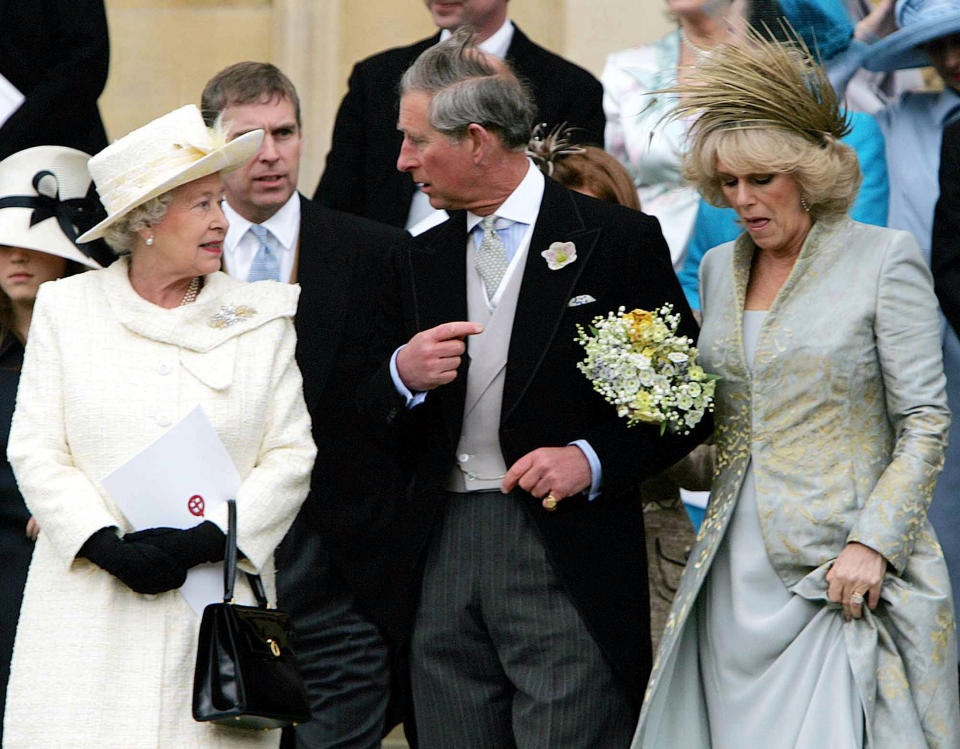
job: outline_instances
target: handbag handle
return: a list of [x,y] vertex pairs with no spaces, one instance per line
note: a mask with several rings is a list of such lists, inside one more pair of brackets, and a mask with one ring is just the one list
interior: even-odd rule
[[236,526],[236,499],[228,499],[228,530],[226,538],[224,561],[224,594],[223,601],[230,604],[233,600],[237,561]]
[[[237,512],[235,499],[227,499],[228,511],[228,531],[226,535],[226,540],[224,560],[224,593],[223,602],[232,604],[234,597],[234,592],[238,554],[236,538],[237,538]],[[245,573],[258,604],[259,608],[268,608],[268,602],[260,576],[250,573]]]

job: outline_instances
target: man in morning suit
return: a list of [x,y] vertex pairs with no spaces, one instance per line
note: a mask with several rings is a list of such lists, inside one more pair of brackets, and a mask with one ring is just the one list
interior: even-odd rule
[[580,142],[602,145],[605,122],[602,105],[602,86],[590,73],[535,44],[507,17],[507,0],[424,0],[440,32],[409,46],[389,49],[357,63],[349,79],[348,91],[339,108],[325,168],[313,199],[332,208],[344,210],[399,227],[413,229],[433,212],[425,195],[418,192],[411,177],[394,169],[402,140],[396,130],[397,112],[396,90],[402,73],[425,49],[448,36],[453,29],[468,25],[474,27],[481,49],[501,59],[506,58],[520,77],[530,85],[536,104],[535,123],[547,123],[550,127],[565,123],[580,130],[573,135]]
[[373,293],[365,285],[373,275],[373,266],[385,261],[392,246],[404,236],[401,231],[317,205],[296,192],[302,137],[299,98],[290,80],[273,65],[243,61],[225,69],[209,80],[202,95],[202,111],[210,126],[221,116],[230,138],[260,127],[266,131],[262,146],[251,162],[224,177],[225,212],[230,222],[223,246],[226,271],[245,280],[269,279],[300,283],[302,292],[296,317],[297,357],[319,457],[314,468],[310,494],[276,555],[278,600],[291,613],[297,635],[298,662],[309,692],[314,720],[296,727],[296,747],[379,747],[389,695],[388,649],[379,629],[356,607],[354,589],[363,556],[350,545],[352,523],[362,522],[363,508],[336,506],[337,493],[332,488],[345,462],[337,459],[344,443],[360,444],[347,419],[338,418],[344,403],[351,401],[352,379],[349,364],[342,355],[348,345],[343,332],[349,320],[363,318],[364,306],[358,302]]
[[[410,679],[420,744],[425,749],[456,747],[624,747],[630,743],[651,663],[644,531],[638,483],[687,454],[712,428],[704,422],[689,437],[661,436],[656,426],[627,427],[575,366],[585,353],[574,340],[579,325],[619,307],[653,309],[669,301],[682,316],[681,332],[695,337],[696,327],[675,275],[656,219],[576,193],[543,176],[523,154],[535,109],[531,98],[505,64],[471,46],[470,30],[464,29],[423,53],[402,78],[398,123],[403,139],[397,166],[421,183],[433,206],[450,211],[450,219],[413,239],[383,281],[379,366],[357,395],[365,418],[402,448],[412,480],[388,543],[376,551],[385,574],[382,593],[406,619],[393,624],[409,630]],[[562,242],[566,260],[549,264],[545,254]]]
[[944,129],[941,151],[939,178],[940,194],[935,213],[933,231],[931,264],[937,295],[946,318],[955,331],[960,335],[960,119]]
[[109,62],[109,46],[107,20],[103,0],[45,0],[41,2],[24,2],[20,0],[0,0],[0,75],[24,96],[23,103],[4,121],[0,115],[0,159],[30,147],[40,145],[63,145],[94,154],[107,146],[107,140],[97,103],[107,81]]
[[[936,293],[947,323],[943,333],[944,352],[955,360],[960,357],[960,249],[960,119],[944,127],[939,166],[939,198],[935,209],[931,248],[931,267]],[[954,600],[955,613],[960,617],[960,525],[956,522],[960,510],[960,471],[946,469],[939,478],[929,513],[943,551],[951,578]],[[947,378],[948,404],[954,414],[954,425],[960,412],[960,382],[955,378]],[[956,464],[960,454],[956,440],[951,440],[947,447],[946,465]]]

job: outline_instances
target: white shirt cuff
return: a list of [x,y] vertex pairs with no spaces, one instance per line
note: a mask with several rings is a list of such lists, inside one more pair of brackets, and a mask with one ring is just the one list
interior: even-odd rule
[[411,409],[424,402],[427,392],[423,391],[415,393],[409,390],[400,378],[396,364],[396,360],[399,352],[405,346],[400,346],[392,354],[389,364],[390,373],[392,381],[396,390],[404,399],[407,408]]
[[593,501],[599,494],[602,481],[602,473],[600,461],[596,453],[590,444],[585,440],[581,439],[568,443],[579,448],[583,453],[587,459],[591,470],[591,483],[588,496],[588,501]]

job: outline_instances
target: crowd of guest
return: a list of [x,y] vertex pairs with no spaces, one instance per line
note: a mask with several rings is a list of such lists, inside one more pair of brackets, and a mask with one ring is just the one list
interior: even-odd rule
[[[0,9],[0,84],[23,95],[0,119],[0,581],[0,742],[8,747],[375,747],[400,722],[411,747],[861,748],[960,747],[960,687],[955,620],[960,613],[960,427],[950,417],[960,406],[960,10],[957,0],[882,0],[856,8],[837,0],[666,0],[677,29],[658,41],[610,54],[600,78],[536,43],[510,19],[508,0],[425,1],[438,33],[356,63],[337,114],[325,167],[312,199],[298,185],[305,124],[294,83],[270,62],[237,61],[214,75],[192,101],[107,143],[96,103],[106,79],[109,43],[101,1]],[[235,605],[278,607],[289,614],[294,658],[312,718],[265,732],[207,721],[196,713],[199,576],[222,566],[235,544],[242,569]],[[716,406],[677,429],[657,417],[632,425],[582,372],[583,337],[599,317],[664,313],[697,349]],[[141,523],[108,479],[156,447],[199,409],[237,470],[235,522],[224,504]],[[180,507],[165,485],[127,488],[142,501]],[[63,55],[42,57],[31,38],[64,35]],[[706,508],[683,507],[685,491],[710,492]],[[915,88],[920,67],[936,85]]]

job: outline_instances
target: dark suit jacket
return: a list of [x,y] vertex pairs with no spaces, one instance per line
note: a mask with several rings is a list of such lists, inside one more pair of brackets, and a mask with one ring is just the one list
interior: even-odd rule
[[277,551],[277,580],[279,600],[296,617],[301,612],[308,612],[331,591],[320,586],[315,571],[330,562],[348,586],[362,585],[366,568],[363,551],[350,544],[355,527],[377,508],[360,495],[353,496],[350,506],[339,501],[343,495],[334,488],[351,479],[345,457],[363,444],[363,435],[355,428],[357,420],[344,417],[344,409],[353,402],[357,373],[354,368],[346,328],[363,332],[374,310],[369,302],[378,266],[386,262],[394,245],[408,236],[403,232],[368,220],[322,207],[301,196],[301,220],[297,275],[302,291],[295,320],[297,339],[296,358],[302,373],[305,401],[312,419],[313,436],[319,450],[311,482],[311,490],[292,528]]
[[[356,64],[350,77],[348,91],[339,108],[334,129],[331,149],[314,199],[327,206],[361,215],[399,227],[405,225],[415,187],[411,177],[395,168],[403,138],[396,129],[398,114],[398,86],[403,73],[423,51],[439,41],[439,34],[411,45],[384,51]],[[537,106],[537,121],[553,126],[564,123],[584,129],[579,138],[584,143],[602,144],[605,122],[602,106],[603,87],[590,73],[533,43],[517,26],[507,56],[519,77],[530,84]]]
[[79,149],[92,155],[106,146],[107,141],[97,104],[107,79],[109,56],[108,32],[103,0],[0,0],[0,72],[27,97],[23,104],[0,128],[0,159],[34,145],[62,145]]
[[931,263],[936,292],[942,309],[951,326],[960,336],[960,120],[950,125],[944,130],[939,173],[940,195],[936,208],[933,229]]
[[[549,179],[527,257],[508,355],[500,430],[501,447],[508,466],[535,447],[566,445],[579,437],[588,440],[602,462],[603,493],[591,503],[583,495],[563,500],[555,512],[545,512],[537,499],[524,495],[523,501],[545,543],[549,557],[596,641],[639,702],[651,665],[647,579],[642,510],[637,489],[638,479],[653,475],[686,454],[712,430],[709,417],[690,437],[661,436],[655,426],[628,427],[574,366],[585,354],[575,341],[576,327],[621,306],[652,310],[669,301],[683,316],[682,331],[695,339],[697,329],[673,271],[667,249],[655,218],[574,193]],[[446,500],[444,481],[453,463],[462,420],[468,356],[454,382],[430,392],[423,404],[408,411],[397,396],[384,364],[359,393],[363,416],[394,435],[412,470],[408,494],[390,505],[393,532],[380,543],[367,546],[384,575],[376,595],[396,613],[389,623],[397,640],[407,635],[418,599],[424,552]],[[401,256],[395,299],[385,295],[380,337],[385,351],[418,331],[449,321],[467,319],[465,258],[466,214],[455,212],[448,221],[418,237]],[[578,260],[559,271],[550,271],[540,253],[555,241],[574,241]],[[583,293],[594,296],[597,302],[569,308],[568,300]],[[402,322],[392,332],[387,319],[392,306],[402,312]]]

